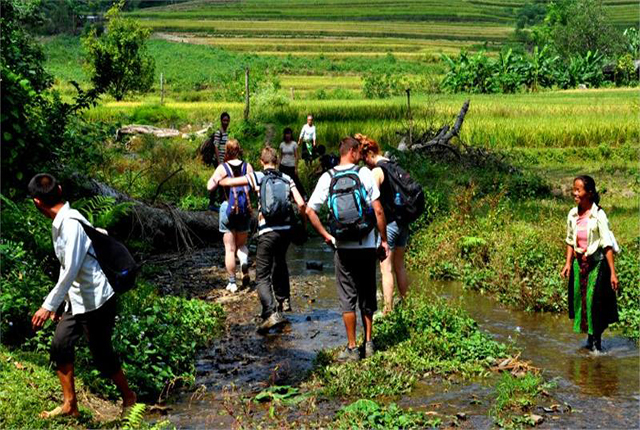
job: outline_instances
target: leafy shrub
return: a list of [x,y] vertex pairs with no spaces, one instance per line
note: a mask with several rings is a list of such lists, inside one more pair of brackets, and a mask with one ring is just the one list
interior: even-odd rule
[[134,92],[144,93],[150,90],[153,83],[155,65],[154,58],[147,52],[146,43],[150,35],[150,29],[141,26],[139,22],[131,18],[122,17],[120,12],[124,4],[124,0],[115,3],[105,16],[108,21],[106,32],[99,36],[94,28],[83,40],[87,55],[87,64],[90,71],[92,84],[100,92],[108,92],[117,100],[121,100],[128,94]]
[[23,343],[26,338],[32,336],[31,317],[40,306],[53,285],[53,281],[43,272],[41,262],[37,261],[24,247],[23,243],[3,239],[0,246],[2,290],[0,294],[1,309],[0,326],[3,344],[16,345]]
[[394,402],[386,406],[381,406],[372,400],[360,399],[340,409],[337,414],[335,423],[339,429],[352,429],[357,428],[380,429],[387,429],[391,428],[398,429],[427,428],[429,427],[434,428],[438,427],[441,421],[439,418],[432,418],[423,412],[401,409]]
[[408,391],[425,372],[444,374],[458,373],[463,376],[482,372],[484,368],[506,353],[506,347],[492,340],[479,330],[476,323],[461,309],[449,307],[443,299],[423,296],[418,293],[376,323],[373,339],[378,350],[370,359],[342,365],[333,364],[329,356],[321,356],[316,363],[314,378],[324,386],[325,392],[330,395],[374,397],[381,395],[395,395]]

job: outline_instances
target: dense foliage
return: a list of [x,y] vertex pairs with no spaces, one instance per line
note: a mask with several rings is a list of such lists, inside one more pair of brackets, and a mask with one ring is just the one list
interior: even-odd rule
[[84,46],[86,50],[91,82],[99,92],[108,92],[117,100],[122,100],[127,94],[135,92],[143,93],[149,90],[153,83],[155,63],[153,58],[147,53],[146,42],[150,35],[150,29],[143,27],[137,20],[121,17],[120,12],[124,1],[119,1],[106,13],[107,25],[106,32],[99,37],[95,28],[84,38]]
[[97,97],[96,90],[85,91],[78,90],[71,103],[63,102],[57,93],[48,91],[54,80],[43,67],[44,55],[42,48],[27,30],[26,24],[38,21],[37,3],[32,4],[9,0],[0,3],[1,10],[0,27],[2,49],[0,59],[3,78],[2,89],[2,192],[9,195],[24,194],[26,183],[34,173],[44,168],[50,171],[62,171],[77,163],[99,160],[99,154],[91,140],[105,130],[95,125],[88,126],[77,119],[77,112],[95,104]]

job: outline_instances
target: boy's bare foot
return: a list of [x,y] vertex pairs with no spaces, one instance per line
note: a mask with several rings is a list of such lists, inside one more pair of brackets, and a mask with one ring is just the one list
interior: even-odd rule
[[78,417],[80,414],[78,408],[65,405],[57,407],[50,411],[44,411],[40,413],[40,418],[47,419],[54,418],[60,416],[69,416]]

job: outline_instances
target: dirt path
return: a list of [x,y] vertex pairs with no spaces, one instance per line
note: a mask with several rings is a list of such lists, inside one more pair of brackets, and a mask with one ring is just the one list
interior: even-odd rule
[[[225,290],[226,273],[223,267],[223,251],[219,248],[200,249],[188,254],[169,254],[156,257],[148,262],[155,267],[149,281],[157,284],[163,294],[175,294],[197,298],[222,304],[227,316],[223,334],[198,358],[195,390],[178,393],[170,403],[169,419],[179,427],[227,428],[238,423],[238,410],[244,397],[252,397],[269,385],[297,385],[305,379],[318,350],[340,345],[343,341],[343,329],[334,293],[333,268],[327,255],[320,248],[291,248],[288,257],[291,276],[292,312],[284,315],[292,322],[280,332],[263,336],[256,334],[256,325],[259,321],[260,305],[255,286],[255,265],[250,268],[251,286],[232,294]],[[324,271],[307,271],[306,261],[323,261]]]

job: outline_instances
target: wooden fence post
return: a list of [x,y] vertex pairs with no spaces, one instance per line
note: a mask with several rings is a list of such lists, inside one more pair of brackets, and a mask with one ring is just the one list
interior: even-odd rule
[[249,83],[249,67],[246,67],[245,72],[245,102],[244,119],[246,122],[249,118],[250,110],[250,104]]
[[164,77],[162,72],[160,75],[160,84],[161,100],[160,105],[164,104]]
[[408,114],[409,126],[409,146],[413,145],[412,144],[413,124],[411,108],[410,101],[410,94],[411,90],[412,89],[408,88],[406,89],[407,97]]

